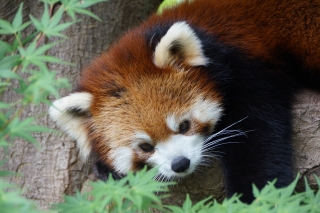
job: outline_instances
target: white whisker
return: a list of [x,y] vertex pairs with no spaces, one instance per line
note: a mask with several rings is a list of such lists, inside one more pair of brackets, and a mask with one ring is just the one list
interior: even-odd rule
[[234,138],[241,136],[243,136],[247,137],[247,132],[251,132],[256,130],[249,130],[245,131],[238,129],[233,130],[231,129],[230,128],[241,122],[247,118],[248,117],[246,117],[242,119],[213,134],[209,136],[202,141],[202,146],[199,148],[194,150],[194,152],[201,150],[202,156],[201,161],[199,165],[204,166],[210,166],[216,160],[220,160],[218,159],[222,158],[225,153],[221,151],[213,150],[221,146],[229,144],[243,143],[244,142],[230,141],[229,140],[229,139]]
[[225,128],[214,134],[209,137],[210,138],[209,140],[217,136],[222,133],[224,134],[224,132],[228,131],[226,130],[231,131],[239,131],[237,130],[228,130],[229,128],[241,122],[247,118],[249,117],[246,117],[230,125]]

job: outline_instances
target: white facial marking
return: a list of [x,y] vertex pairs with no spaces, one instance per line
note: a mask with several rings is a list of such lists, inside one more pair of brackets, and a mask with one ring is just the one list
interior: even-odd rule
[[[200,164],[202,156],[202,149],[204,138],[205,137],[197,133],[189,136],[179,134],[171,136],[168,141],[158,143],[155,147],[155,153],[148,159],[147,163],[152,166],[159,167],[159,173],[167,177],[182,177],[187,175],[193,172],[196,168]],[[184,120],[195,120],[198,122],[206,123],[208,122],[212,124],[212,129],[214,128],[214,124],[220,119],[223,110],[218,101],[214,101],[206,100],[201,97],[199,97],[192,106],[189,111],[181,115],[175,115],[174,113],[170,113],[167,117],[166,122],[168,127],[174,132],[178,132],[180,122]],[[188,158],[190,161],[190,167],[185,172],[179,173],[172,171],[171,166],[173,160],[182,156]]]
[[151,137],[146,133],[139,131],[140,132],[136,132],[135,135],[134,135],[137,140],[150,141],[152,141]]
[[196,66],[205,65],[209,62],[209,59],[204,56],[201,42],[192,29],[186,22],[178,22],[173,24],[167,32],[162,38],[158,44],[155,49],[154,56],[154,62],[157,67],[163,68],[172,65],[175,61],[176,57],[171,55],[170,49],[175,42],[179,47],[183,53],[183,61],[192,66]]
[[146,133],[139,131],[135,133],[132,141],[132,148],[136,148],[138,147],[140,143],[148,143],[153,144],[153,142],[150,136]]
[[192,116],[198,120],[199,121],[204,123],[207,122],[214,122],[216,123],[220,118],[222,114],[223,109],[222,108],[218,102],[212,102],[208,100],[204,100],[201,98],[199,98],[195,103],[192,108]]
[[179,126],[180,123],[185,120],[192,120],[194,119],[200,122],[204,123],[209,122],[213,124],[220,120],[223,110],[223,109],[220,104],[216,101],[214,102],[207,100],[205,100],[201,97],[199,97],[192,106],[190,110],[184,114],[180,115],[174,115],[174,113],[171,113],[167,116],[166,121],[168,127],[174,132],[178,132]]
[[85,127],[85,118],[79,116],[79,117],[75,116],[68,112],[68,110],[73,109],[78,109],[84,111],[88,111],[91,105],[92,100],[93,96],[89,93],[85,92],[81,92],[79,93],[73,93],[68,96],[64,97],[53,102],[53,105],[49,109],[49,114],[52,119],[69,135],[77,141],[77,145],[80,151],[81,156],[85,161],[89,157],[91,150],[90,141],[89,143],[87,130]]
[[[201,159],[201,153],[202,143],[204,139],[201,135],[183,136],[185,135],[172,135],[167,142],[159,142],[155,147],[155,152],[147,161],[148,164],[154,167],[159,167],[159,173],[167,177],[183,177],[193,172],[200,163]],[[190,166],[185,172],[177,173],[171,170],[171,165],[172,161],[176,158],[181,156],[185,157],[190,160]]]
[[122,174],[126,174],[130,171],[132,167],[133,157],[133,153],[131,148],[127,147],[120,147],[116,149],[111,151],[109,154],[110,155],[110,159],[113,159],[112,164],[117,172],[121,173]]
[[166,121],[167,125],[169,128],[170,129],[174,132],[177,132],[178,130],[178,125],[179,125],[173,114],[169,114],[171,115],[168,115]]

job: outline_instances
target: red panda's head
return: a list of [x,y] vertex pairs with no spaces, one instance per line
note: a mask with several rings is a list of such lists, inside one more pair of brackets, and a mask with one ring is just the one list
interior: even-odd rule
[[210,61],[204,53],[201,41],[191,27],[186,22],[177,22],[169,26],[166,30],[146,29],[146,26],[133,30],[122,38],[105,53],[94,61],[83,73],[79,85],[78,91],[55,101],[50,109],[50,115],[69,135],[76,139],[82,158],[87,159],[91,152],[95,152],[101,161],[120,174],[125,174],[129,171],[139,170],[145,165],[159,168],[159,173],[167,178],[182,177],[193,172],[201,162],[203,155],[204,140],[211,134],[223,111],[220,97],[216,90],[216,85],[202,70]]

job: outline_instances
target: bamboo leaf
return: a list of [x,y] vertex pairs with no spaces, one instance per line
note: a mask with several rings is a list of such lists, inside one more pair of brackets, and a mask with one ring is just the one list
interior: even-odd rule
[[12,26],[15,31],[17,32],[22,23],[22,13],[23,3],[21,3],[17,12],[12,22]]
[[23,30],[27,27],[33,22],[29,21],[22,24],[22,25],[17,28],[17,31],[21,32]]
[[44,26],[49,26],[50,22],[49,24],[50,20],[50,16],[48,8],[48,5],[46,4],[45,3],[44,12],[41,18],[41,24]]
[[4,20],[0,19],[0,25],[2,29],[0,32],[0,34],[14,34],[14,30],[11,24],[11,23],[8,22]]
[[43,32],[44,28],[41,22],[35,18],[31,15],[29,15],[30,18],[32,22],[38,31]]
[[99,21],[101,21],[101,19],[97,16],[91,12],[87,10],[79,8],[73,8],[73,11],[77,12],[77,13],[86,15],[91,17]]
[[10,45],[5,42],[0,40],[0,60],[3,59],[4,56],[11,51],[11,45]]
[[10,70],[1,70],[0,73],[0,78],[9,79],[21,79],[21,77],[12,71]]
[[21,63],[21,59],[19,55],[15,55],[11,56],[8,56],[3,58],[0,62],[0,70],[9,70],[18,65]]
[[54,15],[50,21],[50,27],[54,27],[58,25],[59,21],[60,23],[64,10],[63,12],[63,7],[60,7]]
[[3,109],[8,108],[12,106],[13,105],[8,103],[2,102],[0,100],[0,109]]

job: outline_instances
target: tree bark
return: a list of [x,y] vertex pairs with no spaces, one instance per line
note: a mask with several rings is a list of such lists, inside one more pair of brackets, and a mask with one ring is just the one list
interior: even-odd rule
[[[62,201],[63,194],[73,194],[77,189],[81,189],[83,183],[91,172],[92,168],[92,162],[82,162],[79,158],[75,143],[72,139],[63,134],[36,134],[36,138],[42,148],[38,149],[31,144],[21,140],[15,140],[13,146],[9,148],[8,153],[9,159],[1,169],[19,172],[22,176],[9,177],[10,181],[16,183],[25,189],[25,196],[36,201],[40,209],[49,209],[51,204]],[[90,10],[101,18],[102,22],[97,21],[92,18],[84,16],[78,16],[82,21],[63,32],[70,38],[65,42],[61,43],[50,50],[49,54],[53,55],[65,61],[72,62],[75,66],[56,65],[50,65],[50,70],[56,70],[58,77],[68,77],[74,89],[77,82],[81,71],[92,59],[100,54],[107,49],[110,44],[114,41],[129,28],[137,25],[157,9],[162,0],[137,0],[133,1],[121,0],[110,0],[104,3],[100,3],[92,7]],[[40,113],[45,114],[37,120],[38,125],[48,126],[55,129],[56,127],[47,115],[48,105],[42,105],[40,106],[31,106],[23,113],[22,117],[29,117]],[[0,3],[0,17],[11,21],[15,14],[21,0],[14,0]],[[42,14],[43,8],[43,3],[32,0],[24,0],[24,18],[27,19],[29,14],[39,18]],[[9,91],[3,95],[2,100],[10,102],[17,99],[17,95],[13,91]],[[62,90],[61,96],[67,95],[71,90]],[[5,153],[0,150],[0,159],[4,158]],[[69,17],[65,16],[63,21],[70,21]],[[0,37],[9,41],[11,37]]]
[[315,180],[314,175],[320,176],[320,93],[318,92],[307,90],[305,90],[298,94],[293,108],[293,143],[295,150],[294,156],[295,158],[295,170],[302,175],[301,176],[298,186],[299,188],[304,189],[304,182],[303,180],[305,176],[312,187],[316,188],[317,185]]
[[[65,135],[49,134],[37,134],[36,136],[42,148],[37,149],[32,145],[21,140],[16,140],[13,146],[9,148],[9,159],[2,169],[20,172],[23,176],[10,177],[10,181],[18,184],[26,189],[25,196],[36,201],[41,209],[48,209],[51,204],[61,201],[63,194],[73,194],[77,188],[79,190],[92,172],[92,162],[83,162],[79,159],[77,150],[74,141]],[[53,48],[49,53],[63,60],[72,62],[76,66],[53,65],[49,68],[57,71],[59,77],[68,77],[74,88],[79,78],[80,72],[92,59],[100,54],[109,47],[109,45],[128,29],[137,25],[147,17],[151,12],[155,11],[161,0],[136,0],[132,1],[122,0],[110,0],[92,7],[92,11],[101,18],[102,23],[91,18],[81,16],[82,21],[64,32],[70,39]],[[304,91],[298,95],[294,108],[294,143],[295,147],[296,171],[309,178],[311,184],[315,184],[311,174],[314,173],[320,175],[320,98],[319,93],[313,93],[309,91]],[[221,170],[219,161],[214,161],[213,166],[200,168],[198,172],[180,181],[178,185],[171,188],[171,196],[163,202],[167,204],[182,204],[188,192],[194,202],[210,196],[221,200],[224,196],[223,174]],[[25,15],[31,13],[35,15],[41,11],[42,3],[35,4],[33,0],[25,0]],[[43,105],[39,106],[31,106],[24,112],[23,117],[32,116],[41,112],[47,113],[48,106]],[[38,124],[55,128],[56,127],[46,114],[38,119]],[[12,16],[11,10],[19,4],[12,3],[5,9],[0,11],[0,17]],[[15,100],[16,95],[10,91],[1,98],[7,101]],[[71,90],[62,90],[61,96],[68,94]],[[0,152],[0,159],[4,156],[4,152]],[[71,20],[65,17],[65,21]]]

